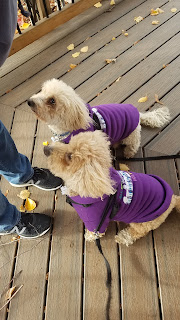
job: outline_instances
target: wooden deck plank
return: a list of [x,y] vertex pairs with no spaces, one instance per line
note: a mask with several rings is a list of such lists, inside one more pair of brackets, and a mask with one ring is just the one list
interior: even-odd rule
[[[55,76],[58,77],[68,70],[71,62],[68,63],[68,61],[74,60],[71,56],[72,52],[79,51],[78,45],[79,47],[80,43],[82,48],[84,42],[95,50],[99,48],[102,43],[98,41],[92,42],[92,40],[97,38],[97,29],[99,33],[103,28],[107,29],[108,24],[112,27],[111,25],[115,19],[117,17],[121,16],[130,10],[134,8],[135,0],[134,0],[129,3],[129,1],[124,2],[124,6],[122,7],[116,6],[116,16],[106,13],[107,18],[99,16],[95,21],[90,21],[89,23],[75,31],[46,49],[41,53],[33,57],[28,61],[18,67],[14,70],[5,76],[3,74],[3,68],[0,74],[2,76],[4,76],[0,79],[0,87],[1,89],[0,94],[4,93],[8,90],[13,88],[14,84],[16,86],[43,69],[58,59],[62,57],[63,61],[60,69],[58,66],[58,62],[56,63],[57,67],[57,71],[62,73]],[[67,46],[73,42],[75,46],[75,51],[68,52]],[[139,2],[141,4],[143,0],[136,0],[136,6]],[[86,42],[86,39],[91,38],[93,38]],[[117,34],[121,31],[117,29]],[[84,56],[80,57],[83,61]],[[134,24],[133,18],[131,24]],[[91,51],[87,54],[91,55]],[[93,48],[94,44],[96,46]],[[63,69],[61,69],[63,64]]]
[[[102,257],[97,248],[95,243],[90,243],[86,242],[85,255],[85,259],[84,266],[85,264],[84,285],[84,299],[83,318],[84,320],[99,319],[106,320],[106,312],[107,292],[106,283],[107,273],[105,263]],[[111,223],[108,227],[107,231],[105,235],[101,240],[102,249],[104,254],[106,258],[110,264],[112,275],[112,297],[110,309],[110,319],[120,319],[120,311],[121,307],[119,294],[120,294],[119,282],[118,267],[118,262],[117,245],[114,240],[114,237],[116,233],[116,228],[115,223]]]
[[[132,69],[126,74],[126,64],[127,64],[134,59],[133,49],[129,56],[127,51],[125,56],[127,60],[123,64],[121,67],[121,73],[116,67],[116,63],[111,74],[110,69],[108,74],[104,69],[100,72],[94,77],[90,78],[85,84],[78,87],[77,92],[82,95],[83,93],[83,98],[87,101],[93,100],[91,101],[91,105],[96,105],[102,103],[118,103],[124,100],[141,86],[163,69],[163,63],[171,65],[171,61],[176,58],[179,54],[179,44],[177,43],[178,35],[172,38],[139,64]],[[122,75],[122,73],[124,74],[120,80],[121,81],[116,82],[116,79]],[[102,92],[97,98],[93,99],[96,94],[102,91]],[[137,44],[134,49],[136,53],[136,47],[141,44]],[[109,81],[108,79],[112,76],[113,78]],[[84,90],[85,85],[87,85],[87,89]],[[100,79],[104,79],[104,82],[100,81]],[[108,83],[113,85],[108,87]],[[176,46],[172,49],[172,45]],[[108,88],[103,91],[104,88]],[[148,40],[151,41],[151,38]],[[142,94],[145,95],[146,93]]]
[[[32,148],[32,137],[34,137],[34,133],[36,120],[32,116],[31,114],[26,114],[22,112],[15,114],[14,121],[15,127],[13,124],[12,132],[12,136],[14,140],[19,151],[29,157],[31,156]],[[1,277],[0,286],[0,290],[6,286],[6,291],[13,284],[10,281],[14,270],[14,258],[16,251],[16,241],[11,243],[12,235],[8,236],[1,236],[1,244],[10,242],[10,244],[1,247],[1,262],[4,267],[0,270]],[[4,195],[7,189],[9,192],[7,196],[8,201],[14,205],[19,209],[20,205],[22,204],[22,200],[16,196],[20,191],[19,189],[12,187],[3,177],[2,179],[1,186],[1,190]],[[5,107],[0,109],[1,118],[9,131],[10,128],[10,122],[12,122],[13,110],[12,108]],[[0,319],[5,320],[6,318],[5,311],[6,313],[6,308],[0,312]],[[19,135],[20,127],[24,135],[20,137]],[[4,297],[3,295],[1,302],[2,305]]]
[[[162,316],[163,320],[170,318],[174,320],[178,318],[180,313],[179,300],[180,297],[179,292],[179,278],[180,258],[178,252],[178,244],[180,240],[180,218],[177,212],[174,210],[161,227],[154,231],[155,246],[158,271],[161,304],[162,308]],[[173,154],[176,154],[179,150],[180,147],[178,139],[173,139],[179,136],[180,128],[180,117],[178,117],[150,143],[145,148],[145,155]],[[175,194],[179,194],[178,186],[177,173],[174,160],[163,160],[159,166],[158,161],[147,162],[146,164],[147,172],[158,175],[165,179],[171,186]]]
[[[78,37],[80,37],[79,40],[81,42],[84,36],[84,41],[88,36],[90,34],[85,32],[91,32],[91,34],[94,29],[96,33],[97,28],[93,20],[98,17],[97,23],[100,23],[99,27],[100,29],[107,25],[107,22],[111,24],[112,19],[116,19],[123,10],[123,3],[121,8],[117,6],[114,12],[107,15],[106,20],[104,18],[103,14],[109,7],[109,0],[103,0],[103,6],[97,10],[94,7],[90,8],[85,12],[72,19],[68,22],[51,32],[51,37],[48,35],[43,36],[42,38],[36,41],[27,47],[26,47],[19,52],[9,57],[1,68],[1,77],[11,72],[22,64],[23,64],[34,58],[37,55],[44,51],[48,50],[49,47],[54,47],[54,45],[62,39],[63,39],[65,43],[69,44],[69,37],[71,37],[73,32],[74,39],[78,45]],[[90,21],[89,30],[84,26]],[[116,4],[117,4],[123,0],[116,0]],[[81,29],[81,38],[79,33],[79,29]],[[132,7],[134,9],[134,3]]]
[[[46,279],[49,251],[50,232],[43,237],[39,239],[21,240],[21,244],[18,252],[19,256],[17,260],[15,273],[18,273],[20,268],[24,269],[21,275],[18,279],[18,283],[23,282],[24,286],[19,295],[11,302],[10,319],[22,319],[26,318],[27,320],[32,319],[42,319],[44,312],[44,299],[46,284]],[[37,212],[52,215],[54,204],[54,192],[50,191],[43,191],[34,187],[29,187],[33,201],[34,199],[38,205],[34,212]],[[42,123],[40,123],[37,130],[32,166],[47,167],[45,157],[43,153],[43,147],[42,143],[47,132],[47,127]],[[37,121],[36,120],[33,114],[33,121]],[[24,112],[29,116],[30,112]],[[17,111],[21,112],[23,111],[19,110]],[[24,254],[25,253],[28,249],[28,252]],[[32,310],[32,305],[34,306]]]
[[[100,33],[102,42],[104,37],[107,44],[83,62],[70,72],[65,74],[62,79],[70,85],[76,87],[85,82],[82,86],[82,88],[86,86],[86,82],[85,81],[94,75],[93,80],[97,79],[98,83],[98,75],[104,77],[104,72],[108,73],[109,76],[105,78],[106,82],[102,84],[104,89],[124,73],[131,69],[135,65],[146,57],[177,32],[177,24],[175,20],[180,18],[174,16],[171,20],[172,15],[168,11],[170,7],[169,3],[161,7],[166,11],[166,15],[162,16],[160,24],[156,28],[151,24],[152,18],[149,14],[151,5],[152,7],[153,5],[152,1],[144,3],[139,7],[129,13],[116,22]],[[144,28],[142,28],[141,24],[134,24],[134,17],[138,15],[141,8],[141,13],[145,19],[143,20]],[[108,65],[104,62],[107,58],[116,59],[116,63]],[[127,38],[121,33],[121,29],[127,30],[129,34]],[[134,46],[135,41],[141,41],[138,45]],[[163,26],[166,21],[167,31]],[[112,37],[116,37],[115,41],[111,41]],[[88,68],[90,64],[92,68]],[[96,74],[99,70],[100,74]],[[91,46],[89,45],[91,51],[92,44]],[[132,54],[134,59],[132,61]],[[79,57],[80,62],[81,57]]]
[[[85,54],[81,54],[79,58],[73,59],[71,56],[72,52],[69,52],[60,60],[55,61],[52,65],[47,66],[46,68],[30,79],[25,83],[15,89],[15,91],[21,99],[16,101],[16,105],[21,103],[27,99],[31,95],[39,90],[40,90],[41,85],[44,81],[54,77],[59,77],[66,73],[69,69],[70,63],[79,63],[83,58],[85,59],[94,52],[111,40],[115,33],[121,34],[121,29],[125,27],[125,21],[129,21],[127,19],[123,18],[124,23],[118,27],[114,27],[110,25],[107,29],[111,31],[109,35],[109,40],[107,36],[102,37],[101,34],[107,33],[109,31],[102,31],[98,33],[93,37],[89,39],[84,43],[89,46],[89,51]],[[140,8],[136,8],[132,13],[130,12],[131,17],[130,22],[127,27],[129,27],[135,24],[133,20],[134,16],[138,14]],[[148,8],[144,4],[143,6],[144,14],[149,15],[150,9],[150,4]],[[8,101],[14,106],[14,100],[10,101],[11,93],[9,93]],[[0,101],[4,104],[7,99],[6,94]],[[77,46],[76,50],[80,50],[83,45],[82,45],[78,47]],[[149,22],[150,29],[153,30],[153,26]],[[9,80],[8,83],[8,87],[5,91],[9,90]],[[159,5],[165,1],[159,0],[160,1]],[[25,98],[24,95],[25,91],[27,94]],[[173,15],[166,14],[168,17]],[[35,66],[31,66],[32,70]],[[130,45],[131,46],[133,45],[134,41]],[[104,65],[104,58],[102,62]],[[73,37],[71,41],[73,43]],[[24,90],[25,86],[27,90]],[[116,80],[117,76],[116,78],[112,81]],[[28,91],[27,89],[28,85]],[[92,46],[91,44],[92,41]],[[49,60],[49,55],[48,58]]]
[[81,320],[82,300],[82,272],[83,264],[82,266],[83,252],[83,226],[82,222],[71,206],[65,203],[65,198],[58,192],[58,198],[57,198],[54,216],[54,223],[50,261],[50,265],[48,281],[48,288],[46,304],[46,319],[56,320],[60,317],[64,320],[74,319]]

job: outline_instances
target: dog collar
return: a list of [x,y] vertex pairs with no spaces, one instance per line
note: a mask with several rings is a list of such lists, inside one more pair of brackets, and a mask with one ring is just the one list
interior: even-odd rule
[[99,121],[100,126],[101,130],[105,130],[106,128],[106,123],[104,119],[100,113],[98,112],[96,108],[92,108],[93,113],[96,115]]
[[67,132],[60,134],[53,133],[53,137],[52,135],[51,139],[53,142],[58,142],[63,140],[67,138],[71,133],[72,132],[67,131],[69,132]]

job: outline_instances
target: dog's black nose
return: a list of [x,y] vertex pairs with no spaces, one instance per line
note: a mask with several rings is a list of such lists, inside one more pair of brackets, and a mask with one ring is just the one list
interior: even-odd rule
[[52,149],[50,146],[44,146],[44,153],[46,156],[50,156]]
[[28,99],[27,102],[30,107],[35,107],[35,104],[33,100],[32,99]]

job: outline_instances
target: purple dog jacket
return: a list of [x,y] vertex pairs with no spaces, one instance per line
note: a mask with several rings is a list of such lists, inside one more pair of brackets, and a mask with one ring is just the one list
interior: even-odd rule
[[[93,113],[95,113],[99,120],[101,125],[101,129],[108,135],[112,144],[124,139],[130,135],[134,131],[137,126],[139,122],[139,112],[133,105],[129,104],[109,104],[92,107],[87,103],[87,107],[89,111],[91,118],[93,118]],[[66,142],[64,143],[69,143],[71,137],[81,132],[88,131],[94,131],[95,127],[91,123],[87,130],[81,129],[74,131],[66,138],[61,141]]]
[[[110,170],[111,179],[115,181],[115,188],[117,189],[116,202],[119,206],[118,212],[113,219],[115,221],[120,221],[128,224],[133,222],[136,223],[140,223],[153,220],[158,217],[167,210],[171,202],[173,192],[171,188],[164,180],[157,176],[140,173],[117,171],[112,167]],[[79,196],[71,197],[72,200],[78,203],[78,204],[71,203],[89,231],[94,231],[98,226],[102,216],[103,211],[110,197],[104,194],[102,201],[101,198],[81,197]],[[100,233],[104,233],[110,221],[110,216],[112,208],[108,211],[106,218],[99,231]],[[79,204],[91,204],[89,207],[84,207]]]

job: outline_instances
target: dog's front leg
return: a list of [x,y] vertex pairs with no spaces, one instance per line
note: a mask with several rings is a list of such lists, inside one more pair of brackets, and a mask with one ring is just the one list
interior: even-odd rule
[[96,239],[100,238],[106,234],[104,233],[98,233],[98,237],[97,234],[94,232],[90,231],[87,229],[86,228],[85,236],[85,240],[90,242],[94,242]]
[[120,244],[124,244],[127,246],[131,245],[132,244],[138,239],[139,239],[144,236],[151,230],[152,230],[152,226],[151,223],[147,222],[143,223],[132,223],[126,228],[120,231],[115,237],[115,241]]

